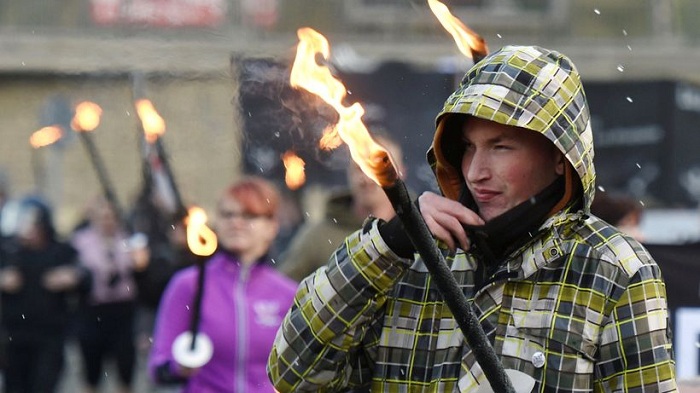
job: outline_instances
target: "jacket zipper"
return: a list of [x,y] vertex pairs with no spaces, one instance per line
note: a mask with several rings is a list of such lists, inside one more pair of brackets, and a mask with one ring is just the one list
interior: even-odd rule
[[240,275],[234,288],[234,304],[236,324],[236,361],[234,373],[235,379],[234,384],[236,388],[235,391],[239,393],[244,393],[246,390],[246,370],[245,370],[247,347],[247,321],[246,308],[247,302],[245,289],[248,273],[248,267],[241,265]]

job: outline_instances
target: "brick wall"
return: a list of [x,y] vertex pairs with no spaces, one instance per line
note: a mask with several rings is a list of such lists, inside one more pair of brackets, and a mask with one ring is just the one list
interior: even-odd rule
[[[50,102],[56,102],[56,97],[61,96],[71,105],[84,100],[92,101],[102,106],[103,112],[100,126],[93,132],[92,136],[103,159],[121,204],[126,207],[133,201],[141,183],[141,170],[130,80],[125,76],[10,75],[0,78],[0,107],[4,113],[0,117],[0,166],[9,173],[12,195],[17,197],[38,189],[32,167],[33,159],[46,165],[45,195],[54,206],[59,230],[64,234],[78,221],[83,207],[90,197],[102,191],[86,151],[77,136],[70,131],[59,144],[33,151],[28,142],[30,134],[45,125],[53,117],[45,115]],[[196,203],[210,211],[220,190],[240,174],[240,130],[237,119],[238,114],[233,105],[235,83],[227,74],[196,78],[150,77],[145,85],[147,96],[165,120],[167,129],[163,140],[170,157],[171,164],[185,202]]]

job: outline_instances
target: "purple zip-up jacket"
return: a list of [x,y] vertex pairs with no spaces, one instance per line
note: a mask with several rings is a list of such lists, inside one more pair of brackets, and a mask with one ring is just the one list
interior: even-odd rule
[[[277,331],[287,311],[293,302],[297,284],[266,264],[256,264],[246,269],[231,255],[219,251],[207,262],[199,331],[204,333],[212,340],[214,351],[212,359],[186,382],[182,392],[211,393],[233,392],[240,393],[275,392],[266,374],[266,364]],[[154,334],[154,340],[149,361],[149,371],[153,379],[159,382],[163,365],[168,365],[169,372],[174,373],[177,368],[171,352],[172,343],[179,334],[189,329],[197,283],[198,267],[191,267],[178,272],[170,281],[160,302]]]

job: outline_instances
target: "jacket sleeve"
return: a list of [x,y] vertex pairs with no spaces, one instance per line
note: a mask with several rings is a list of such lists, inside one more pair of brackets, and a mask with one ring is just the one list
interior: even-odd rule
[[603,326],[595,372],[596,376],[595,385],[595,392],[639,391],[652,392],[676,392],[675,367],[672,348],[671,335],[664,282],[657,265],[652,261],[643,265],[633,275],[613,309],[607,324]]
[[364,229],[351,234],[331,257],[329,264],[304,280],[297,291],[294,304],[286,316],[278,332],[268,362],[268,373],[275,388],[281,393],[306,391],[321,392],[338,391],[346,387],[356,385],[355,379],[360,375],[368,375],[368,363],[366,358],[358,359],[367,354],[363,339],[370,326],[379,318],[388,293],[412,260],[398,258],[386,245],[377,229],[378,219],[365,225]]
[[175,372],[176,364],[171,351],[172,345],[177,336],[188,329],[191,316],[190,310],[194,295],[194,290],[192,277],[189,268],[175,275],[165,290],[158,309],[153,337],[153,345],[149,356],[148,367],[150,375],[156,383],[171,383],[182,380]]
[[[295,281],[299,282],[322,265],[327,259],[331,251],[328,251],[325,244],[319,245],[320,239],[324,238],[321,227],[315,223],[311,224],[307,223],[299,229],[298,233],[293,238],[288,247],[281,256],[282,263],[278,270]],[[326,251],[325,255],[322,255],[324,250]]]
[[75,269],[78,279],[76,285],[69,291],[77,293],[79,297],[87,296],[92,288],[93,280],[92,272],[86,267],[80,263],[78,251],[70,244],[66,244],[63,248],[63,259],[67,264]]

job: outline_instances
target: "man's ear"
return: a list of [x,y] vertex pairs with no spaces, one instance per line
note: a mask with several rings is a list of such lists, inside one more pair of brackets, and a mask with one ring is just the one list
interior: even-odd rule
[[555,170],[558,175],[563,175],[565,171],[565,167],[567,163],[567,161],[563,153],[557,149],[556,163]]

